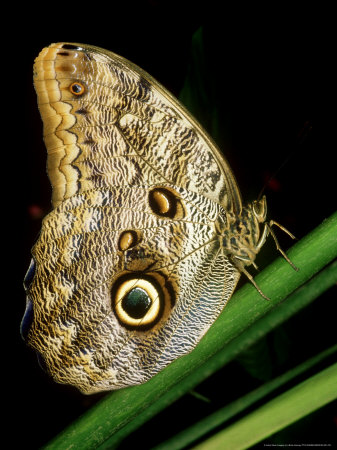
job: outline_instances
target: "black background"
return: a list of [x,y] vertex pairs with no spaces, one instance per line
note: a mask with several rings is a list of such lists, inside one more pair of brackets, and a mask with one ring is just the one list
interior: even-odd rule
[[[22,10],[9,12],[10,27],[1,52],[5,55],[3,91],[5,111],[3,177],[4,184],[3,221],[4,260],[3,297],[5,306],[3,320],[3,392],[10,429],[15,426],[10,438],[13,447],[38,448],[99,399],[101,395],[85,397],[72,388],[55,384],[41,370],[32,351],[27,348],[19,336],[19,325],[26,304],[22,281],[30,259],[30,249],[39,232],[42,216],[50,209],[51,191],[45,170],[46,153],[42,139],[42,125],[37,108],[32,81],[32,62],[43,47],[58,41],[81,42],[95,45],[114,51],[141,66],[177,96],[191,67],[191,45],[193,33],[203,25],[205,64],[201,69],[204,74],[206,99],[196,91],[195,96],[202,106],[194,112],[218,142],[232,167],[245,200],[255,199],[270,176],[282,166],[266,191],[270,217],[281,223],[300,238],[318,225],[335,210],[336,153],[332,69],[334,54],[330,33],[329,17],[332,12],[274,8],[266,10],[234,11],[210,2],[207,10],[177,2],[140,1],[135,3],[84,6],[79,4]],[[307,357],[333,343],[333,314],[332,299],[337,293],[331,291],[321,298],[319,310],[313,309],[303,315],[307,322],[294,318],[290,334],[293,351],[305,340],[308,344]],[[136,435],[124,446],[129,449],[135,441],[138,448],[148,448],[211,410],[192,397],[187,396]],[[233,364],[211,381],[212,386],[221,386],[221,395],[205,384],[200,390],[214,399],[213,407],[219,407],[257,385],[239,365]],[[300,439],[309,428],[318,432],[310,437],[317,442],[337,432],[333,424],[334,410],[332,406],[296,426],[289,439]],[[272,241],[266,247],[257,263],[262,267],[277,256]],[[216,109],[221,132],[211,124],[209,111]],[[291,245],[288,237],[280,235],[280,242],[285,249]],[[160,437],[150,436],[153,428],[161,431]],[[178,420],[177,411],[181,411],[185,421]],[[224,375],[230,389],[223,387]]]

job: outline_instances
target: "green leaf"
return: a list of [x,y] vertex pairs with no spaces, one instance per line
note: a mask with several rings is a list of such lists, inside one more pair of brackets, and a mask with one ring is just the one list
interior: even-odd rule
[[[80,449],[96,448],[105,443],[111,447],[122,438],[116,434],[120,430],[129,432],[193,388],[201,381],[221,367],[245,348],[279,323],[285,320],[305,305],[306,301],[302,299],[297,305],[284,301],[290,306],[285,311],[281,309],[281,314],[265,318],[266,313],[273,310],[292,292],[311,278],[337,256],[337,212],[295,245],[289,252],[289,256],[300,269],[297,273],[281,257],[265,269],[256,279],[261,289],[273,300],[267,303],[252,286],[247,284],[235,294],[219,318],[192,353],[176,361],[144,385],[132,387],[110,393],[91,409],[52,440],[45,448]],[[336,282],[337,272],[335,265],[330,276]],[[254,333],[251,326],[261,318],[260,324]],[[314,297],[325,290],[321,287],[316,287]],[[241,341],[238,337],[245,329],[247,333]]]
[[237,422],[195,447],[195,450],[219,450],[228,449],[235,450],[246,449],[303,417],[331,402],[337,398],[337,392],[336,388],[337,378],[337,363],[313,376],[272,400]]
[[194,442],[212,431],[246,409],[250,407],[254,404],[292,380],[304,373],[337,352],[337,345],[334,346],[283,374],[268,382],[256,389],[243,396],[194,424],[161,444],[153,450],[180,450],[189,446]]

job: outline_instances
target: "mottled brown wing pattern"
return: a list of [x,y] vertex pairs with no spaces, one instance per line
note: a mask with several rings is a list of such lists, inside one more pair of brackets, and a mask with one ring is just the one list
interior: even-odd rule
[[150,186],[163,183],[168,183],[199,193],[231,210],[240,211],[241,205],[240,195],[229,167],[201,128],[165,90],[147,74],[121,57],[94,47],[83,47],[81,51],[70,45],[55,44],[43,50],[36,60],[34,82],[37,91],[39,107],[44,124],[44,138],[48,153],[48,171],[53,188],[53,202],[54,206],[64,199],[89,189],[117,185],[143,185]]
[[224,244],[231,214],[242,210],[240,195],[229,168],[207,136],[179,104],[156,82],[142,70],[116,55],[94,47],[61,43],[43,49],[35,62],[34,81],[44,128],[44,137],[48,154],[47,167],[53,190],[53,211],[44,219],[40,236],[32,251],[33,261],[26,278],[27,307],[23,325],[23,332],[28,343],[42,358],[48,371],[57,382],[76,385],[84,394],[113,389],[145,382],[178,357],[191,351],[220,313],[233,291],[240,274],[231,261]]

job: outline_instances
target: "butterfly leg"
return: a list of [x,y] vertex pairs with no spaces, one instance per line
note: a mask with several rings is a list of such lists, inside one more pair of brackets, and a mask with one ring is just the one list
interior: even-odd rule
[[270,301],[270,298],[265,295],[255,281],[252,275],[243,267],[242,266],[241,270],[249,280],[251,282],[262,297],[267,300]]
[[290,264],[295,271],[299,270],[292,262],[280,246],[276,236],[272,229],[272,226],[275,225],[277,226],[290,236],[292,239],[296,239],[294,235],[291,233],[284,227],[275,221],[272,220],[265,224],[265,229],[268,229],[267,233],[269,232],[273,238],[277,249],[282,255],[286,261]]
[[265,295],[255,281],[252,275],[245,269],[244,265],[240,260],[240,258],[233,256],[230,259],[233,264],[238,270],[244,274],[253,285],[262,297],[267,300],[270,301],[270,298]]

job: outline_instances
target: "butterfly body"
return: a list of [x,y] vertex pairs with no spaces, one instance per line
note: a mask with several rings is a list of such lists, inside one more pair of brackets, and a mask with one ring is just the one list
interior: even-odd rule
[[252,264],[267,234],[267,228],[260,232],[266,213],[265,199],[242,208],[240,194],[230,168],[208,136],[180,104],[146,73],[117,55],[98,48],[77,44],[58,43],[43,49],[35,63],[34,81],[44,128],[44,138],[48,153],[47,167],[53,190],[53,209],[44,219],[40,236],[32,251],[33,260],[26,278],[27,307],[23,325],[26,340],[42,357],[49,372],[57,382],[75,385],[84,393],[115,389],[145,382],[174,360],[192,350],[218,316],[233,292],[244,266]]

